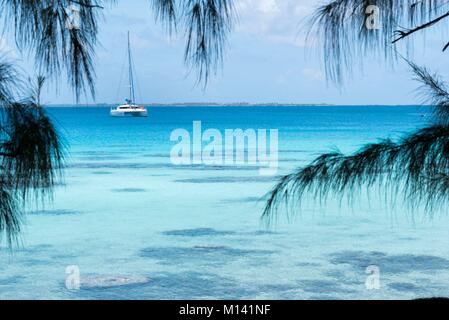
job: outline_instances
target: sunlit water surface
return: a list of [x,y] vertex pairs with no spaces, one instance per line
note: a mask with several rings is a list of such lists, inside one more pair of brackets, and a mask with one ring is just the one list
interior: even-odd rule
[[[419,209],[413,214],[399,203],[394,210],[374,195],[370,199],[362,198],[351,206],[340,206],[334,199],[321,206],[307,202],[293,220],[288,222],[282,209],[273,227],[268,230],[260,218],[264,202],[260,199],[274,186],[275,180],[262,177],[251,167],[172,166],[170,162],[170,133],[177,128],[192,129],[193,120],[202,120],[203,129],[279,129],[279,174],[286,173],[308,162],[321,152],[337,148],[347,152],[380,138],[397,137],[425,125],[430,119],[427,109],[420,107],[352,107],[229,107],[149,108],[150,118],[110,118],[108,108],[52,108],[48,110],[64,136],[69,150],[64,184],[56,189],[53,203],[29,209],[21,239],[22,245],[11,252],[4,248],[0,253],[0,298],[47,299],[344,299],[412,298],[449,295],[449,220],[444,213],[427,220]],[[371,265],[379,266],[380,274],[380,290],[367,290],[365,283],[367,277],[366,268]],[[68,266],[78,266],[81,277],[81,289],[68,291],[66,284]]]

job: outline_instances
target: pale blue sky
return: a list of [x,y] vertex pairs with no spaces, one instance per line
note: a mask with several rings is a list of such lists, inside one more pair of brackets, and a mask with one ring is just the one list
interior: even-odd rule
[[[183,62],[184,40],[182,36],[169,38],[165,30],[155,23],[149,0],[121,0],[119,4],[104,10],[104,18],[100,25],[100,45],[97,50],[96,66],[97,78],[97,103],[115,103],[125,98],[125,86],[119,87],[119,80],[125,57],[127,29],[131,31],[131,37],[140,90],[139,100],[146,103],[195,102],[279,102],[353,104],[412,104],[418,102],[413,91],[416,85],[410,78],[410,72],[401,63],[393,70],[380,61],[366,61],[364,72],[358,70],[342,90],[326,82],[323,75],[323,65],[318,51],[304,42],[305,30],[301,29],[300,23],[320,1],[314,0],[236,0],[239,20],[229,40],[223,70],[213,77],[205,90],[195,86],[195,78],[189,75]],[[444,42],[440,36],[428,36],[426,52],[420,51],[415,52],[416,62],[424,62],[435,71],[449,76],[448,53],[440,53]],[[46,92],[44,99],[47,103],[74,103],[73,93],[64,85],[60,85],[57,92],[53,84]],[[22,57],[22,64],[27,66],[27,58]],[[94,102],[90,99],[82,98],[81,102]]]

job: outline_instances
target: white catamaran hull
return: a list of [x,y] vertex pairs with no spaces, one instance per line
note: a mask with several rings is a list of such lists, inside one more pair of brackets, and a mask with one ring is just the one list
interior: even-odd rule
[[110,113],[112,117],[148,117],[148,113],[147,110],[134,110],[128,111],[112,109]]

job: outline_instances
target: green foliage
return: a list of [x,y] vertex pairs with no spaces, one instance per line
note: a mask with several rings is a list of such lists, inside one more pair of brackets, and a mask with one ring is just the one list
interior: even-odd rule
[[[25,201],[31,197],[41,197],[49,195],[62,176],[62,172],[65,148],[51,120],[42,108],[40,97],[45,79],[43,75],[25,85],[15,66],[0,57],[0,88],[0,241],[5,238],[10,247],[19,235],[22,217],[21,209]],[[0,0],[0,17],[4,23],[3,31],[13,32],[18,49],[33,56],[38,72],[54,79],[65,73],[69,83],[78,99],[80,95],[89,93],[95,95],[95,77],[94,62],[98,31],[98,23],[104,4],[114,4],[116,0]],[[170,32],[177,31],[185,31],[186,41],[185,60],[188,66],[197,70],[198,82],[207,83],[210,73],[215,71],[222,61],[227,36],[232,27],[234,13],[232,0],[150,0],[156,19],[166,24]]]
[[[14,32],[17,45],[21,50],[30,52],[34,57],[36,65],[40,72],[51,76],[59,76],[62,71],[66,72],[70,84],[74,89],[77,97],[88,88],[94,95],[94,79],[95,75],[93,64],[98,28],[97,22],[99,13],[98,1],[90,0],[71,1],[67,0],[44,0],[40,1],[24,0],[1,0],[0,5],[0,15],[4,21],[4,28]],[[69,8],[73,5],[78,5],[80,22],[77,28],[71,28],[67,25],[72,19]]]
[[[445,14],[449,11],[449,3],[444,0],[333,0],[317,8],[310,20],[310,33],[322,39],[325,68],[327,78],[338,83],[342,83],[344,74],[350,74],[354,66],[362,65],[365,56],[385,58],[388,62],[394,60],[397,56],[396,46],[401,40],[418,31],[432,27],[443,20],[434,20],[442,17],[446,18]],[[367,13],[367,8],[373,5],[379,7],[378,29],[371,29],[366,27],[367,18],[372,13]],[[409,52],[413,47],[413,42],[407,42]]]
[[331,193],[342,200],[345,196],[350,202],[355,195],[359,195],[362,190],[368,193],[373,187],[377,186],[393,197],[402,195],[404,201],[415,207],[424,204],[429,214],[439,206],[447,204],[449,188],[447,190],[449,169],[449,126],[443,125],[436,125],[423,129],[397,142],[387,140],[367,145],[350,156],[335,152],[321,155],[310,164],[294,173],[284,176],[271,192],[263,214],[264,218],[270,219],[276,212],[279,204],[287,203],[299,204],[307,192],[320,201],[325,201]]
[[[349,156],[336,152],[321,155],[309,165],[281,178],[270,193],[263,214],[265,220],[270,221],[275,217],[280,205],[284,203],[289,217],[292,207],[301,206],[301,202],[307,193],[318,201],[326,201],[331,195],[341,199],[345,198],[351,201],[363,191],[368,195],[377,188],[385,191],[394,203],[399,196],[414,209],[423,206],[428,215],[433,215],[434,211],[445,207],[449,199],[449,94],[442,79],[436,74],[432,74],[426,69],[406,60],[414,74],[414,79],[421,84],[418,90],[423,102],[432,105],[434,110],[434,119],[433,124],[397,141],[387,140],[367,145]],[[334,0],[317,9],[311,20],[312,30],[318,31],[323,40],[323,50],[327,78],[338,83],[342,83],[344,74],[351,73],[355,60],[361,61],[365,55],[375,52],[388,60],[398,56],[395,44],[413,34],[442,22],[448,17],[449,4],[442,0]],[[366,9],[369,5],[377,5],[380,10],[379,20],[381,28],[376,30],[366,28],[365,24],[367,16]],[[398,27],[409,24],[409,28]]]
[[[94,82],[95,78],[94,62],[98,31],[98,20],[101,15],[104,4],[112,4],[116,2],[112,0],[44,0],[40,1],[26,0],[0,0],[0,16],[4,21],[4,29],[14,31],[17,44],[21,50],[29,51],[33,55],[39,72],[51,76],[58,76],[65,70],[70,85],[74,88],[77,98],[88,91],[94,96],[95,92]],[[181,27],[186,36],[185,60],[188,66],[197,70],[198,81],[206,84],[211,71],[215,71],[222,61],[227,36],[232,27],[234,17],[233,0],[149,0],[157,19],[168,26],[170,31],[176,30]],[[71,6],[76,6],[78,11],[76,19],[78,23],[75,28],[67,26],[73,18],[70,11]]]
[[215,72],[218,66],[222,63],[227,37],[232,28],[235,16],[233,4],[233,0],[152,0],[152,6],[158,20],[165,22],[171,32],[183,27],[187,39],[185,53],[185,61],[188,66],[197,70],[197,81],[206,84],[211,72]]
[[19,100],[15,97],[21,93],[21,81],[13,65],[3,61],[0,65],[0,96],[1,100],[0,113],[0,240],[5,239],[10,247],[19,235],[22,218],[21,209],[30,196],[41,197],[49,195],[62,176],[64,148],[53,124],[39,103],[40,99],[40,92],[44,83],[44,77],[38,77],[36,85],[26,99]]

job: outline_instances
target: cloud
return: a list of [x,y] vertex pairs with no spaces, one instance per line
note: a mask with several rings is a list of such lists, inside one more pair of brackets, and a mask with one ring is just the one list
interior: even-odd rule
[[260,0],[258,5],[258,9],[262,12],[267,13],[279,12],[279,8],[276,0]]
[[310,79],[320,81],[324,81],[325,79],[323,72],[320,70],[309,68],[305,68],[302,70],[302,74],[306,77]]
[[296,0],[240,0],[236,3],[236,7],[239,17],[239,22],[236,31],[237,33],[257,37],[264,40],[275,43],[280,43],[300,47],[305,47],[305,31],[302,24],[311,14],[318,3],[318,0],[304,0],[300,2]]

